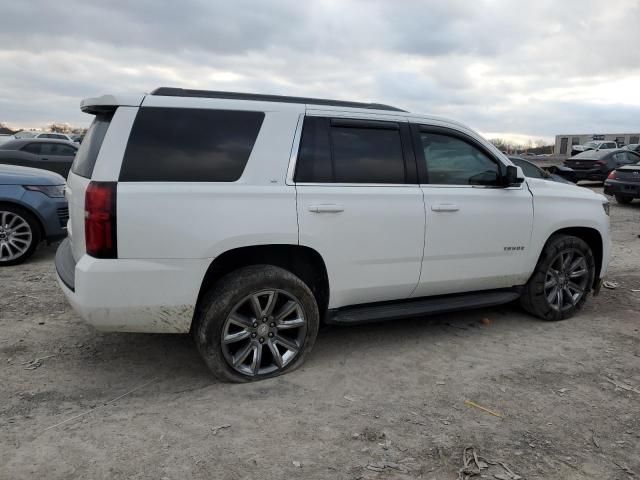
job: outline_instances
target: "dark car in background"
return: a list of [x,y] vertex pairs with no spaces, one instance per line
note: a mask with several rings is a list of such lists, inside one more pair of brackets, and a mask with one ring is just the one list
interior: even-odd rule
[[50,139],[23,138],[21,139],[14,139],[0,144],[0,164],[6,164],[37,168],[51,171],[59,174],[66,178],[78,149],[78,144],[69,141]]
[[517,166],[521,167],[525,176],[531,178],[538,178],[550,180],[563,183],[575,184],[575,174],[572,169],[563,166],[557,167],[550,167],[550,170],[545,170],[532,162],[515,156],[509,156],[508,158]]
[[32,168],[8,165],[0,165],[0,267],[21,263],[33,254],[39,243],[44,240],[49,243],[64,238],[66,234],[66,227],[69,215],[68,206],[64,197],[65,179],[56,173]]
[[623,204],[627,204],[631,202],[636,198],[640,198],[640,163],[628,165],[613,170],[605,181],[604,186],[604,193],[615,196],[617,202]]
[[565,160],[564,165],[574,170],[577,180],[588,180],[604,182],[611,171],[623,166],[637,163],[640,159],[640,154],[626,149],[622,149],[606,150],[592,150],[581,153],[569,159]]

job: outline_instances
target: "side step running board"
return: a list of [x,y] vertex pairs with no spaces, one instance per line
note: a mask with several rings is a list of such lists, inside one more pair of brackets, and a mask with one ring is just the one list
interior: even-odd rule
[[426,297],[417,299],[394,302],[385,302],[361,305],[329,310],[326,322],[332,324],[357,324],[405,318],[477,308],[493,306],[511,302],[521,296],[516,290],[498,290],[432,297]]

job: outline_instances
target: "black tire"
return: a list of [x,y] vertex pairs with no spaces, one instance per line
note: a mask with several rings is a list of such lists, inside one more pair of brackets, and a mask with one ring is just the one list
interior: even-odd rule
[[[29,258],[33,254],[41,240],[41,234],[40,223],[34,215],[21,207],[10,204],[0,204],[0,245],[5,237],[4,228],[8,225],[1,225],[3,217],[3,211],[26,222],[30,231],[30,242],[25,250],[16,257],[9,259],[8,246],[0,247],[4,249],[0,252],[0,267],[15,265],[22,263]],[[3,254],[7,259],[3,259]]]
[[633,201],[633,197],[616,194],[615,197],[617,202],[621,204],[628,204],[632,202]]
[[[581,309],[584,304],[593,284],[595,272],[595,262],[593,254],[588,244],[581,239],[570,235],[553,235],[547,242],[538,261],[534,272],[525,286],[519,301],[526,312],[548,321],[555,321],[569,318]],[[577,302],[563,310],[554,308],[549,302],[545,293],[545,282],[550,268],[560,253],[573,250],[581,253],[584,257],[587,271],[584,292]]]
[[[195,320],[197,322],[193,331],[197,347],[203,359],[213,374],[220,380],[239,383],[260,380],[277,376],[291,371],[299,367],[310,353],[317,337],[319,325],[319,314],[316,301],[309,287],[294,274],[284,269],[271,265],[252,265],[237,270],[225,276],[213,285],[201,300]],[[306,327],[301,333],[301,338],[297,341],[299,349],[293,358],[280,369],[266,373],[247,374],[239,371],[230,364],[228,350],[225,355],[222,344],[223,330],[232,311],[248,297],[256,293],[270,289],[277,290],[282,296],[287,295],[296,300],[303,312],[303,317],[306,321]],[[263,344],[264,350],[276,363],[271,351]],[[269,360],[266,356],[260,360]],[[247,338],[247,342],[253,341]]]

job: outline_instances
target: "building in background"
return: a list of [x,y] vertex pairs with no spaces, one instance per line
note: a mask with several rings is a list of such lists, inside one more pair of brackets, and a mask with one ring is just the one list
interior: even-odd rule
[[635,144],[640,143],[640,133],[621,133],[617,134],[584,134],[562,135],[556,135],[555,140],[555,146],[554,151],[555,155],[563,157],[563,156],[567,157],[571,155],[572,146],[578,145],[582,145],[590,141],[615,141],[619,147],[630,144]]

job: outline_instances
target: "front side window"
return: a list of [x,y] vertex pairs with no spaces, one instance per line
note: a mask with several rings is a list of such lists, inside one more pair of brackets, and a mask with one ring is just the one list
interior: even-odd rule
[[518,159],[511,159],[514,165],[521,167],[525,176],[531,178],[544,178],[542,171],[538,169],[539,168],[532,164],[527,161]]
[[478,148],[470,143],[460,138],[440,133],[420,132],[420,138],[424,152],[428,179],[427,184],[466,185],[497,185],[500,178],[500,172],[498,164]]
[[65,145],[61,144],[57,144],[57,155],[66,156],[73,156],[76,154],[76,150],[72,147]]
[[211,182],[233,182],[238,180],[242,174],[252,151],[265,115],[263,112],[155,107],[142,107],[139,111],[131,131],[120,174],[120,181]]
[[58,148],[58,144],[52,143],[41,143],[40,146],[41,147],[40,154],[44,156],[53,155],[57,155]]
[[397,122],[366,121],[342,119],[331,119],[320,117],[307,117],[304,124],[296,170],[295,181],[306,183],[352,183],[375,184],[406,184],[405,164],[400,129]]

